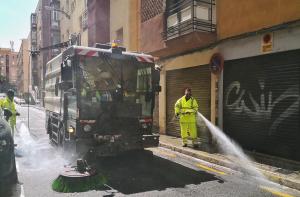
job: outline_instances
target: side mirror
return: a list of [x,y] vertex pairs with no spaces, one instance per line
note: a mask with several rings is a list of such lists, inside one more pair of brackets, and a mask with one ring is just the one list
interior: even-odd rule
[[153,81],[155,82],[159,82],[160,80],[160,70],[156,69],[154,69],[152,70],[153,74]]

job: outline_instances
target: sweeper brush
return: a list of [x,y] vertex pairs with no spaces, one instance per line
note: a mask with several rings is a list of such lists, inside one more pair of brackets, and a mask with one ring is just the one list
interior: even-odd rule
[[79,159],[78,161],[77,159],[77,166],[65,166],[65,167],[63,171],[59,176],[58,178],[53,181],[52,185],[52,189],[55,191],[64,193],[83,192],[91,190],[98,190],[103,189],[105,184],[106,184],[106,180],[105,177],[99,174],[93,169],[88,166],[86,161],[84,160]]

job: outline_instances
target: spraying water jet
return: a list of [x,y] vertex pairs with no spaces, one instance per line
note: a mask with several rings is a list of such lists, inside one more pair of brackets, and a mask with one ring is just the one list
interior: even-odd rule
[[201,121],[204,121],[205,125],[206,125],[216,141],[218,146],[222,152],[224,152],[226,155],[233,156],[235,163],[240,170],[246,174],[248,174],[258,179],[262,180],[266,180],[266,179],[262,173],[253,165],[250,158],[243,152],[242,148],[238,145],[224,133],[224,132],[214,125],[208,120],[199,112],[197,112],[197,124],[199,125]]

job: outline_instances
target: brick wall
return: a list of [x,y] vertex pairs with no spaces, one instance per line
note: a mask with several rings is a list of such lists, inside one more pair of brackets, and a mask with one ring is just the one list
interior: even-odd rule
[[164,9],[164,0],[141,0],[141,22],[144,22],[154,17],[159,14],[163,13]]

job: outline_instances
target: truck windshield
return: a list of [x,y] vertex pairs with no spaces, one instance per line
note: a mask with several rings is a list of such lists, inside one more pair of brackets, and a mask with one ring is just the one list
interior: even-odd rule
[[80,56],[79,74],[80,78],[80,95],[81,115],[85,117],[95,118],[101,111],[101,104],[104,107],[109,105],[109,103],[123,103],[123,108],[127,106],[140,106],[140,112],[139,116],[150,117],[152,113],[152,109],[151,108],[153,100],[152,93],[152,89],[151,64],[137,62],[134,58],[130,59],[113,58],[108,56],[98,57],[92,57]]

